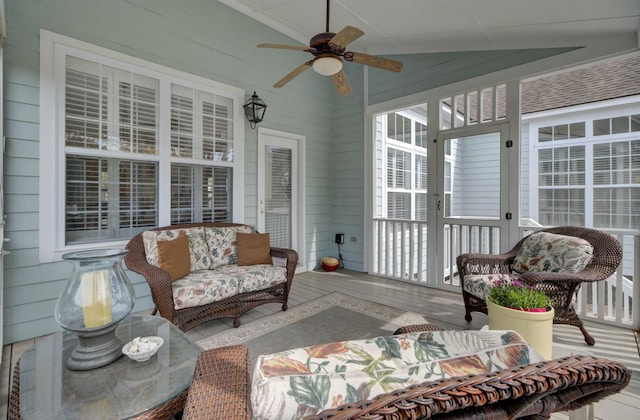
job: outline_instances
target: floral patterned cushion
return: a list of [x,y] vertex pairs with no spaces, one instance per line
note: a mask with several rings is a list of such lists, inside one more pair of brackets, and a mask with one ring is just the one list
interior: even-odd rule
[[243,226],[223,227],[205,227],[206,242],[210,251],[210,264],[208,268],[212,269],[224,265],[237,263],[237,251],[236,232],[247,233],[254,233],[254,228],[250,225]]
[[499,273],[497,274],[476,275],[474,274],[465,276],[463,282],[463,289],[467,292],[481,299],[486,300],[492,287],[497,283],[504,284],[511,284],[518,276],[505,273]]
[[530,235],[525,239],[515,258],[512,268],[518,273],[547,271],[548,272],[577,272],[583,270],[591,260],[593,253],[593,246],[587,241],[581,238],[556,234],[545,232],[538,232]]
[[281,266],[265,265],[239,266],[235,264],[224,265],[219,267],[215,270],[238,279],[238,293],[243,293],[260,290],[274,286],[281,283],[286,282],[286,268]]
[[264,289],[266,287],[286,282],[286,268],[269,265],[258,265],[242,267],[233,264],[222,266],[212,270],[208,269],[191,272],[186,276],[172,283],[172,288],[174,300],[174,306],[176,310],[205,305],[214,302],[242,293]]
[[270,355],[261,355],[257,360],[253,376],[251,396],[254,419],[298,419],[346,403],[351,403],[412,385],[451,377],[492,372],[520,365],[545,360],[524,341],[521,336],[512,331],[484,331],[449,331],[425,332],[332,343],[290,350]]
[[211,261],[203,227],[195,227],[184,229],[172,229],[156,231],[147,231],[143,232],[143,240],[147,262],[152,265],[159,267],[157,244],[157,240],[171,240],[175,239],[181,234],[187,235],[189,242],[189,250],[191,262],[190,271],[194,271],[206,269],[211,265]]

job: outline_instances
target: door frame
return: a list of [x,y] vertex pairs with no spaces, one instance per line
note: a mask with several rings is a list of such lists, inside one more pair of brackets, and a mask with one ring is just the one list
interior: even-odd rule
[[[508,243],[509,233],[512,222],[505,217],[512,207],[510,201],[510,160],[511,156],[509,152],[512,146],[507,147],[506,144],[510,137],[510,124],[506,122],[497,122],[491,124],[438,131],[436,152],[437,160],[437,183],[434,187],[434,193],[430,195],[435,199],[436,215],[436,229],[431,230],[435,237],[430,237],[431,243],[438,249],[440,257],[434,265],[435,272],[430,273],[437,281],[436,287],[448,290],[459,290],[458,286],[447,285],[443,283],[445,267],[444,262],[444,226],[448,221],[466,225],[499,227],[501,232],[500,239],[500,246],[503,251]],[[444,201],[445,193],[444,188],[445,154],[445,141],[450,139],[479,136],[493,133],[498,133],[500,137],[499,141],[500,159],[499,163],[500,169],[500,194],[498,218],[452,217],[444,217],[444,205],[439,204]]]
[[260,175],[265,163],[263,149],[267,142],[266,137],[276,137],[297,142],[297,183],[292,183],[292,187],[297,184],[297,202],[291,202],[297,212],[297,222],[292,227],[292,239],[294,234],[298,245],[296,250],[298,254],[298,264],[296,269],[296,273],[304,272],[307,270],[306,265],[306,239],[305,199],[306,195],[305,188],[305,149],[306,137],[302,135],[262,127],[258,127],[257,158],[257,179],[256,202],[256,218],[257,224],[261,221],[260,211],[260,200],[264,200],[264,178]]

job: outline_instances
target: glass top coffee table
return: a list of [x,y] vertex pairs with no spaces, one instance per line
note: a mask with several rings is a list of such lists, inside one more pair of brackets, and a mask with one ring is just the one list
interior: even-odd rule
[[124,344],[138,336],[161,336],[165,341],[157,353],[145,362],[137,362],[125,356],[106,366],[88,371],[71,371],[66,366],[66,360],[78,341],[75,334],[65,331],[53,334],[39,341],[20,357],[19,408],[23,419],[64,418],[128,418],[162,412],[162,417],[170,418],[182,410],[192,378],[197,358],[202,349],[174,325],[160,317],[145,315],[130,315],[118,325],[116,334]]

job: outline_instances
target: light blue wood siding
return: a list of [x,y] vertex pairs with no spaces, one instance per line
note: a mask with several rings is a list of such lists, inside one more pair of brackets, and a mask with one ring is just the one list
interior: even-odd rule
[[[71,267],[66,263],[38,264],[39,166],[39,142],[52,140],[39,136],[39,36],[41,28],[118,52],[244,89],[248,97],[255,89],[269,106],[262,127],[304,135],[306,139],[306,242],[308,268],[317,267],[320,257],[337,254],[332,234],[345,232],[346,242],[342,250],[347,268],[363,270],[364,212],[364,144],[364,106],[549,56],[563,51],[513,51],[433,54],[395,57],[405,61],[405,70],[398,75],[375,69],[370,70],[369,97],[364,101],[364,67],[347,63],[345,67],[354,92],[350,96],[337,96],[331,80],[308,70],[280,90],[270,86],[309,57],[301,52],[255,48],[259,42],[297,43],[214,0],[18,0],[6,4],[7,37],[4,41],[4,107],[6,144],[5,171],[6,234],[11,240],[7,245],[10,254],[5,257],[4,286],[4,342],[9,343],[59,330],[52,315],[55,302],[65,283]],[[257,223],[256,193],[257,132],[246,124],[244,190],[246,223]],[[131,275],[137,295],[136,311],[152,307],[147,286],[139,276]]]
[[[66,282],[71,268],[68,263],[38,264],[39,142],[51,139],[39,139],[39,37],[41,28],[175,69],[245,89],[248,97],[255,89],[268,105],[265,121],[260,126],[306,135],[307,142],[307,215],[309,242],[314,242],[313,231],[322,239],[321,248],[307,246],[314,266],[316,256],[327,252],[332,206],[332,151],[333,91],[332,82],[309,71],[301,75],[281,90],[270,86],[309,57],[300,52],[259,49],[255,47],[259,42],[297,43],[214,0],[108,0],[23,0],[7,3],[7,37],[4,44],[5,62],[5,133],[7,137],[5,179],[8,249],[11,253],[5,257],[4,341],[8,343],[56,331],[58,327],[53,317],[55,303]],[[246,124],[245,141],[245,191],[245,221],[256,224],[257,152],[257,132]],[[130,274],[137,296],[135,311],[152,307],[148,288],[142,277]]]
[[[341,247],[345,268],[363,271],[364,233],[364,206],[365,188],[364,177],[365,163],[364,146],[364,70],[362,66],[346,63],[345,70],[353,92],[347,96],[340,96],[334,93],[334,114],[333,131],[334,143],[331,169],[333,174],[332,189],[333,201],[331,221],[335,232],[345,233],[345,244]],[[332,251],[328,254],[336,255],[337,247],[331,239]]]

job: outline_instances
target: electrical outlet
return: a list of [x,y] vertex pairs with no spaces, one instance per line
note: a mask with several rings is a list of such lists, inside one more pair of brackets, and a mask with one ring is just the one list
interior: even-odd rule
[[344,244],[344,234],[342,233],[337,233],[335,236],[335,243],[338,244]]

